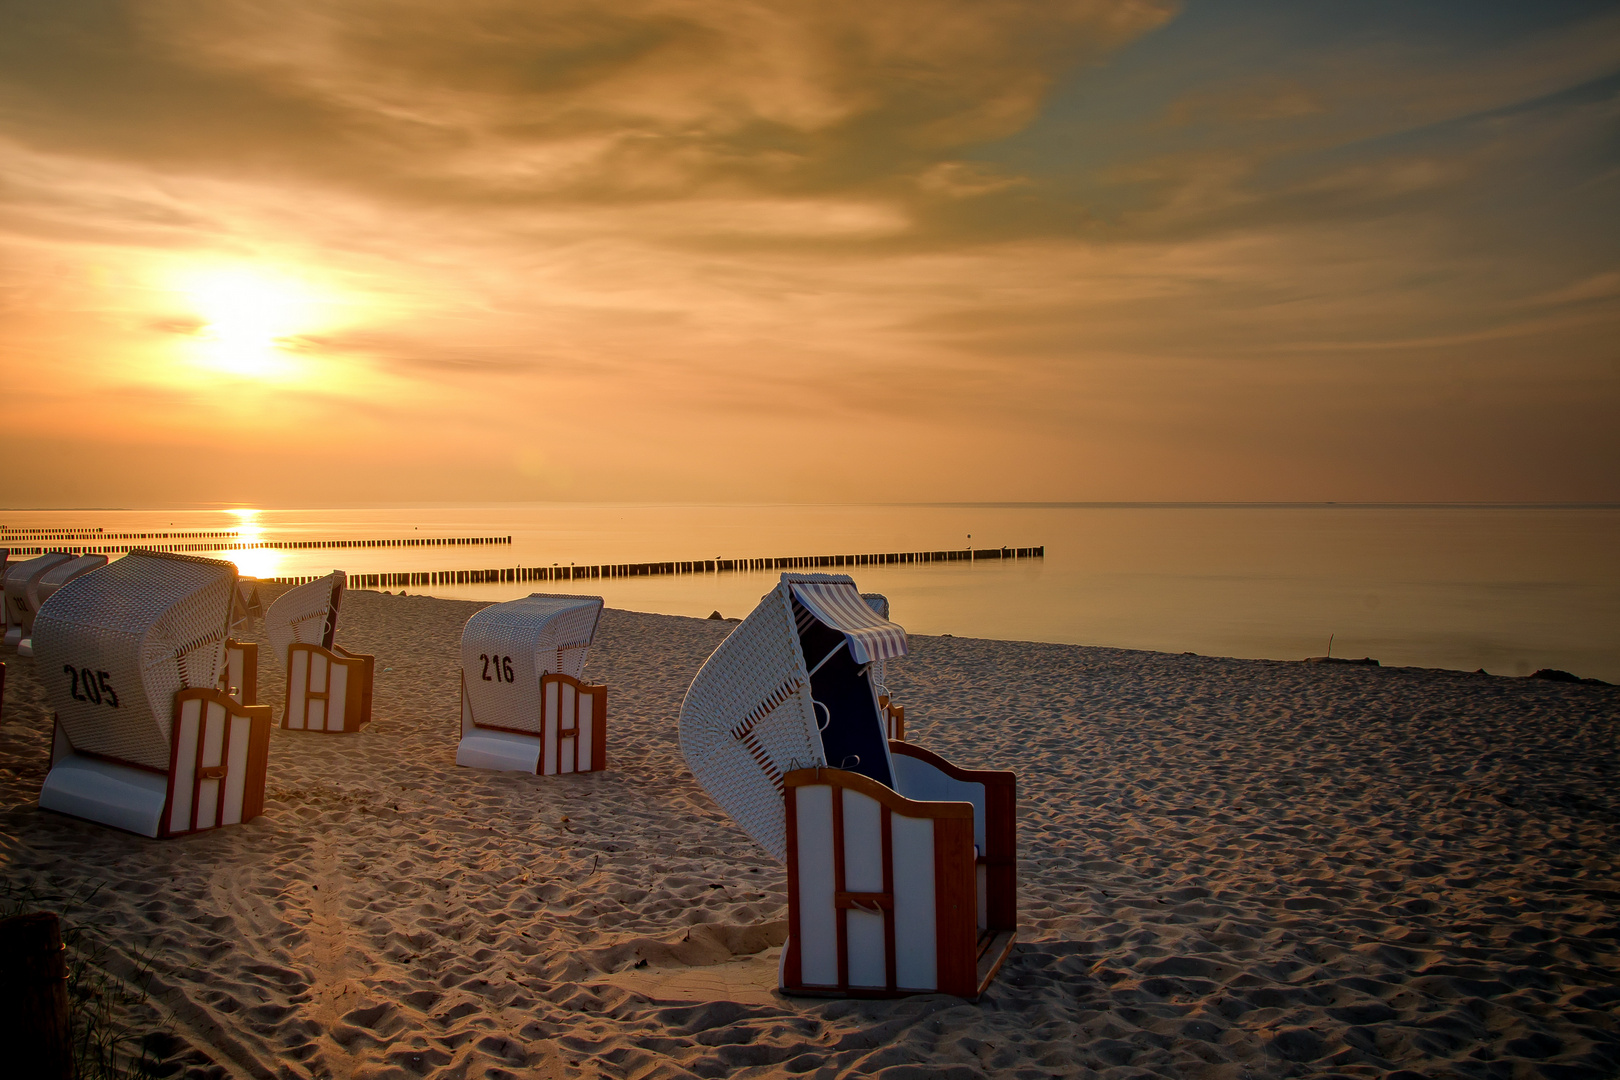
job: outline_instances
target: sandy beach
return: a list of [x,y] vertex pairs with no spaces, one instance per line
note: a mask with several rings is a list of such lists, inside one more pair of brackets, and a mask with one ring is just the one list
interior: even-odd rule
[[[690,678],[732,623],[607,610],[585,675],[609,686],[609,771],[558,779],[457,769],[459,633],[478,603],[354,592],[345,599],[339,642],[378,657],[373,724],[357,736],[274,732],[265,814],[249,824],[176,840],[153,841],[38,810],[51,722],[32,660],[10,655],[0,742],[0,866],[8,888],[45,898],[110,947],[110,970],[127,976],[138,953],[154,956],[147,1007],[131,1021],[156,1027],[175,1075],[279,1078],[869,1076],[887,1077],[1378,1077],[1605,1078],[1620,1075],[1620,768],[1620,689],[1429,670],[1330,666],[916,635],[889,677],[913,740],[963,765],[1013,769],[1019,776],[1020,942],[990,992],[976,1005],[938,995],[875,1003],[783,998],[772,990],[785,913],[783,872],[694,785],[678,754],[674,720]],[[280,708],[282,671],[264,657],[259,698]]]

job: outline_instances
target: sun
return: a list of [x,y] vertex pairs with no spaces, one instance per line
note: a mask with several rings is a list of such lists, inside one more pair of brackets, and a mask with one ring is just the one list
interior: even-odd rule
[[265,378],[291,375],[295,360],[285,347],[291,338],[313,331],[320,318],[321,299],[307,284],[288,274],[250,266],[216,266],[191,270],[180,275],[179,289],[200,324],[194,334],[200,359],[210,367],[233,374]]

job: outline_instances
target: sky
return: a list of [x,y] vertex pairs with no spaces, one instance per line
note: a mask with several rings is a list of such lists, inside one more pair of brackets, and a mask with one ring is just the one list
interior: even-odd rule
[[432,501],[1620,501],[1620,4],[1578,2],[1026,0],[800,4],[789,0],[284,0],[0,0],[0,398],[6,403],[0,506],[330,505]]

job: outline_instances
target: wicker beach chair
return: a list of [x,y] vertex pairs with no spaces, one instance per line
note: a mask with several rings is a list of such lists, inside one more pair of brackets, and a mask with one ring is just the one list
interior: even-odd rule
[[370,721],[375,662],[372,655],[352,653],[335,643],[335,631],[347,578],[341,570],[286,591],[272,603],[264,615],[265,631],[275,655],[281,659],[286,669],[286,698],[281,724],[284,729],[331,733],[356,732]]
[[462,723],[456,763],[463,766],[547,775],[601,770],[606,767],[607,687],[583,682],[583,670],[604,604],[600,597],[535,593],[527,597],[487,607],[471,616],[462,635]]
[[64,585],[75,578],[105,566],[109,561],[107,555],[93,554],[69,559],[50,567],[30,586],[25,587],[23,600],[19,607],[22,620],[22,636],[16,647],[20,656],[33,656],[31,637],[35,618],[43,603]]
[[705,662],[687,692],[678,722],[682,754],[698,783],[768,852],[788,865],[789,937],[782,954],[780,985],[788,993],[840,996],[887,996],[939,991],[973,999],[984,991],[1012,947],[1016,928],[1015,777],[1011,772],[960,769],[925,750],[885,737],[871,665],[905,654],[905,632],[865,604],[846,575],[787,574]]
[[248,821],[262,811],[269,742],[270,710],[238,705],[217,688],[235,584],[235,568],[231,563],[183,555],[138,551],[64,584],[37,615],[33,637],[37,666],[56,716],[51,767],[40,794],[39,806],[155,838]]
[[[887,683],[887,660],[877,659],[872,662],[870,670],[873,683],[878,695],[878,704],[887,738],[891,740],[905,740],[904,720],[904,706],[893,702]],[[861,599],[884,621],[890,621],[890,602],[884,594],[872,593],[860,593]]]
[[25,635],[25,620],[30,623],[35,609],[30,609],[29,594],[36,590],[40,579],[53,567],[73,560],[75,556],[64,552],[49,552],[34,558],[6,563],[3,587],[5,622],[4,645],[16,649]]

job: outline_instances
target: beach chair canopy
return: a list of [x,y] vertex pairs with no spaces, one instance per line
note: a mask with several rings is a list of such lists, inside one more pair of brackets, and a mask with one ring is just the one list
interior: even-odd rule
[[74,560],[74,555],[62,552],[50,552],[31,559],[9,563],[5,566],[4,583],[4,602],[7,627],[19,635],[26,620],[33,612],[30,602],[31,595],[35,594],[40,579],[51,569]]
[[64,585],[76,578],[107,565],[109,560],[106,555],[94,554],[70,559],[52,566],[40,575],[33,587],[27,590],[27,610],[24,622],[25,635],[30,633],[35,617],[43,604],[47,600]]
[[[886,595],[875,593],[860,593],[861,599],[882,619],[886,621],[890,620],[890,604]],[[887,665],[883,659],[878,659],[873,662],[870,670],[876,688],[880,695],[887,694],[886,671]]]
[[330,650],[333,646],[338,616],[347,577],[343,571],[335,571],[329,575],[290,589],[275,600],[264,614],[265,631],[273,652],[284,666],[288,664],[288,648],[295,642],[317,645]]
[[537,593],[523,598],[486,607],[473,615],[465,626],[461,641],[464,679],[473,717],[478,725],[539,734],[542,713],[539,700],[541,675],[556,672],[580,680],[603,608],[601,597]]
[[33,641],[39,671],[58,721],[75,749],[158,770],[169,767],[174,693],[184,688],[212,688],[219,682],[236,581],[236,567],[228,562],[176,554],[136,551],[61,586],[43,606],[35,619]]
[[851,578],[841,575],[783,574],[778,586],[728,636],[699,670],[682,705],[679,729],[682,754],[697,781],[749,834],[779,860],[786,856],[783,776],[793,769],[830,766],[856,772],[892,789],[894,774],[870,671],[871,663],[906,653],[905,630],[879,616],[859,595]]

